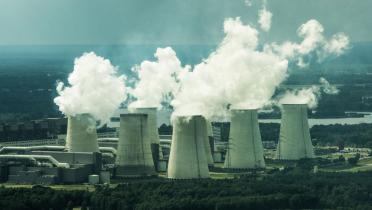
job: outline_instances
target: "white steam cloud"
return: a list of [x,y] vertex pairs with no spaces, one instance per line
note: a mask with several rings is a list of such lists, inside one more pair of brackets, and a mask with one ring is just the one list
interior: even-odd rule
[[164,48],[158,48],[154,55],[157,59],[157,61],[143,61],[139,66],[135,66],[133,70],[138,76],[138,81],[133,89],[129,89],[129,93],[137,100],[129,104],[129,108],[150,107],[160,107],[162,102],[170,102],[173,93],[176,92],[179,87],[179,77],[180,77],[189,70],[190,66],[182,67],[182,66],[173,49],[169,47]]
[[75,60],[73,72],[69,75],[68,80],[69,86],[68,87],[62,82],[58,82],[57,87],[58,96],[53,101],[59,106],[59,110],[68,116],[75,116],[79,114],[89,114],[97,120],[99,120],[102,125],[108,122],[110,117],[114,114],[114,112],[126,98],[125,77],[117,75],[117,68],[112,65],[110,61],[99,56],[92,52],[83,54],[80,58],[76,58]]
[[309,64],[304,61],[304,57],[315,55],[318,59],[319,62],[331,55],[339,56],[348,48],[349,44],[349,39],[344,33],[340,33],[333,35],[331,39],[325,38],[323,34],[324,30],[323,26],[316,20],[313,19],[301,25],[297,31],[299,37],[303,38],[301,43],[286,42],[280,45],[275,43],[265,45],[265,51],[274,53],[280,55],[281,57],[297,61],[298,66],[303,67],[307,66]]
[[279,104],[307,104],[310,109],[315,109],[318,105],[318,101],[320,100],[322,91],[324,94],[335,95],[339,93],[339,91],[336,87],[331,85],[325,78],[321,77],[319,81],[321,85],[319,86],[315,86],[315,85],[309,88],[299,89],[294,90],[290,91],[286,91],[284,95],[281,96],[279,100]]
[[260,28],[264,31],[269,31],[271,27],[272,13],[266,9],[265,5],[259,12],[259,16],[258,23],[260,24]]
[[290,91],[286,91],[284,95],[280,98],[279,103],[280,104],[307,104],[308,107],[312,109],[317,107],[318,103],[318,99],[320,96],[320,88],[316,86],[311,86],[313,87],[308,88]]
[[339,93],[339,89],[336,87],[330,84],[325,78],[321,77],[319,81],[321,83],[323,90],[324,93],[331,95],[335,95]]
[[[230,18],[225,20],[224,25],[225,37],[216,50],[212,53],[192,70],[185,74],[181,79],[181,85],[179,91],[175,93],[175,97],[171,104],[174,108],[174,115],[194,115],[199,114],[204,116],[209,119],[225,118],[228,114],[229,108],[259,108],[271,103],[270,101],[276,89],[287,78],[288,63],[293,61],[303,65],[306,64],[303,58],[313,53],[320,55],[324,58],[331,55],[340,55],[347,47],[348,43],[348,39],[345,35],[339,34],[335,35],[329,40],[324,37],[322,25],[315,20],[311,20],[299,27],[298,32],[299,36],[304,39],[299,43],[287,42],[283,44],[270,43],[265,45],[263,50],[258,50],[258,31],[249,25],[244,25],[239,18]],[[303,103],[316,104],[317,97],[310,95],[316,92],[312,87],[310,90],[298,90],[294,95],[305,96],[299,98],[308,98]],[[294,98],[289,96],[283,99],[285,101],[289,98]]]
[[251,7],[252,5],[252,0],[244,0],[244,2],[247,7]]
[[201,63],[195,66],[194,70],[185,75],[182,81],[181,91],[176,94],[175,100],[171,102],[175,110],[174,115],[180,115],[201,114],[208,118],[225,116],[229,106],[233,108],[258,108],[266,104],[274,93],[275,89],[286,77],[287,65],[287,60],[283,59],[276,55],[258,51],[256,49],[258,45],[258,34],[257,30],[248,25],[244,25],[239,18],[233,19],[230,18],[225,21],[224,26],[225,38],[215,52],[209,55],[209,57]]

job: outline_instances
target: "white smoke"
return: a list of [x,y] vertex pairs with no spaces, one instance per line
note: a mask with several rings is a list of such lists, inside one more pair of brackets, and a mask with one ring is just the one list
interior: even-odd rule
[[118,76],[117,68],[112,65],[110,61],[99,56],[92,52],[88,53],[84,53],[80,58],[76,58],[75,60],[73,72],[68,76],[68,82],[70,86],[65,86],[64,82],[58,82],[57,87],[58,96],[53,101],[59,106],[59,110],[68,116],[75,116],[79,114],[89,114],[101,123],[101,125],[107,123],[114,112],[126,98],[126,91],[124,82],[126,78],[122,75]]
[[330,95],[335,95],[339,93],[339,90],[334,86],[329,83],[325,78],[321,77],[319,80],[320,86],[315,86],[315,85],[309,88],[298,89],[290,91],[286,91],[283,95],[279,97],[279,104],[307,104],[310,109],[313,109],[317,107],[322,94],[323,93]]
[[330,84],[325,78],[321,77],[319,81],[322,86],[324,94],[325,93],[331,95],[335,95],[339,93],[339,89],[336,87]]
[[308,88],[290,91],[286,91],[284,95],[280,98],[279,103],[280,104],[307,104],[308,107],[312,109],[317,107],[318,103],[318,100],[320,96],[320,88],[316,86],[311,86],[313,87]]
[[[227,116],[229,108],[238,108],[242,109],[259,108],[271,103],[271,99],[276,89],[287,78],[288,63],[294,61],[303,65],[307,65],[303,58],[314,52],[325,56],[334,55],[339,55],[347,48],[348,38],[341,38],[338,34],[328,41],[323,34],[323,28],[316,20],[311,20],[301,26],[298,30],[298,34],[304,39],[299,43],[286,42],[280,45],[275,43],[266,44],[262,52],[258,48],[258,31],[249,25],[244,25],[239,18],[230,18],[225,20],[224,25],[225,37],[218,47],[215,52],[211,53],[208,58],[199,64],[191,71],[184,75],[181,81],[180,91],[175,93],[175,97],[171,104],[174,108],[174,115],[202,115],[209,119],[223,118]],[[311,88],[297,91],[282,100],[286,101],[299,95],[301,100],[295,103],[307,103],[312,107],[317,105],[317,98],[316,93],[318,88],[313,87]]]
[[244,2],[247,7],[251,7],[252,5],[252,0],[244,0]]
[[173,49],[169,47],[164,48],[158,48],[154,55],[157,61],[143,61],[139,66],[135,66],[133,70],[138,76],[138,82],[136,83],[134,88],[129,90],[129,93],[137,99],[133,102],[129,105],[129,108],[150,107],[160,107],[162,102],[167,102],[171,101],[172,93],[176,92],[179,87],[179,80],[181,76],[189,70],[190,66],[182,67],[182,66]]
[[225,38],[215,52],[209,55],[209,57],[201,63],[195,66],[194,70],[185,75],[181,82],[182,82],[181,90],[177,94],[172,104],[175,109],[174,115],[182,115],[201,114],[209,119],[216,116],[221,117],[226,116],[229,105],[233,108],[258,108],[266,104],[274,93],[275,89],[286,77],[287,65],[287,60],[283,59],[276,55],[258,51],[258,34],[257,30],[248,25],[244,25],[239,18],[233,19],[230,18],[225,21],[224,26]]
[[323,34],[324,30],[323,26],[316,20],[313,19],[301,25],[297,31],[298,36],[303,39],[301,43],[286,42],[280,45],[275,43],[267,44],[264,47],[265,51],[277,54],[284,58],[290,59],[296,61],[300,67],[304,67],[308,65],[308,63],[304,62],[304,57],[310,56],[314,54],[318,57],[318,61],[321,61],[327,57],[331,55],[339,56],[348,48],[349,44],[349,39],[344,33],[340,33],[333,35],[331,39],[325,38]]
[[266,9],[266,6],[264,6],[259,12],[259,16],[258,23],[260,24],[260,28],[264,31],[269,31],[271,27],[272,13]]

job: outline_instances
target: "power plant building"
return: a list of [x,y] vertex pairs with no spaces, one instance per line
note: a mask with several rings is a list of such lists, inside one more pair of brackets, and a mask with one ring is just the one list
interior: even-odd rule
[[154,175],[155,173],[154,162],[152,157],[151,144],[149,135],[150,133],[148,127],[148,115],[144,114],[120,114],[120,120],[119,139],[117,153],[116,166],[117,164],[116,173],[117,176],[139,176]]
[[311,140],[309,129],[307,111],[307,104],[282,104],[282,118],[281,122],[279,142],[277,148],[277,159],[286,160],[298,160],[304,158],[315,158],[313,146]]
[[208,163],[205,146],[206,139],[208,138],[207,133],[207,127],[206,119],[201,116],[176,116],[173,121],[173,133],[168,168],[167,174],[168,178],[177,179],[185,179],[204,178],[208,178],[209,174]]
[[265,168],[265,164],[263,152],[263,147],[259,127],[257,114],[257,110],[253,109],[249,110],[238,110],[234,109],[236,110],[231,110],[231,116],[230,135],[226,157],[225,156],[224,168],[235,169],[248,169]]

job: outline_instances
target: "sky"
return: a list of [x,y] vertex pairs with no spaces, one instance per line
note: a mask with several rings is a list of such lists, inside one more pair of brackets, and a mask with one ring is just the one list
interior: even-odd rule
[[[244,0],[0,0],[0,45],[75,44],[156,44],[167,45],[178,44],[182,45],[199,44],[216,44],[223,38],[223,22],[226,17],[241,17],[242,21],[257,26],[258,11],[262,6],[262,0],[252,0],[252,7],[247,7]],[[297,38],[296,29],[303,23],[310,19],[317,19],[325,28],[325,35],[343,32],[350,37],[351,42],[367,42],[372,41],[372,14],[370,10],[372,6],[372,0],[267,0],[267,9],[273,13],[272,27],[269,32],[261,32],[261,40],[278,41],[293,40]]]

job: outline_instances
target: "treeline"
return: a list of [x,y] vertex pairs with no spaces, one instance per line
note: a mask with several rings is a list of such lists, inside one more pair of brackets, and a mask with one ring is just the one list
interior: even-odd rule
[[97,186],[95,192],[55,190],[44,187],[39,187],[30,189],[14,188],[0,188],[0,209],[71,209],[78,206],[82,209],[103,210],[128,209],[206,209],[258,209],[262,210],[267,209],[361,209],[365,210],[372,209],[372,172],[350,173],[311,173],[299,167],[295,169],[274,172],[265,176],[250,175],[234,179],[215,180],[211,179],[199,180],[173,180],[159,179],[150,181],[136,182],[121,184],[114,188],[110,188],[106,186]]
[[[372,124],[361,123],[363,124],[347,125],[342,125],[338,124],[332,125],[314,125],[310,130],[310,135],[313,140],[313,144],[318,145],[325,145],[338,146],[342,147],[344,146],[363,147],[372,148]],[[280,128],[280,123],[260,123],[260,129],[263,142],[264,141],[273,141],[277,142],[279,138]]]
[[74,206],[87,206],[90,202],[91,193],[87,191],[79,190],[55,190],[48,187],[39,186],[35,186],[31,188],[6,188],[2,186],[0,189],[0,209],[5,210],[29,210],[27,209],[48,210],[52,209],[55,210],[72,210]]
[[[311,137],[313,140],[313,144],[326,146],[324,145],[338,146],[342,147],[344,146],[363,147],[372,148],[372,124],[361,123],[363,124],[347,125],[336,124],[334,125],[314,125],[310,130]],[[260,123],[259,125],[261,133],[262,141],[273,141],[278,142],[280,130],[280,123]],[[159,133],[162,135],[172,135],[172,126],[163,124],[159,129]]]

